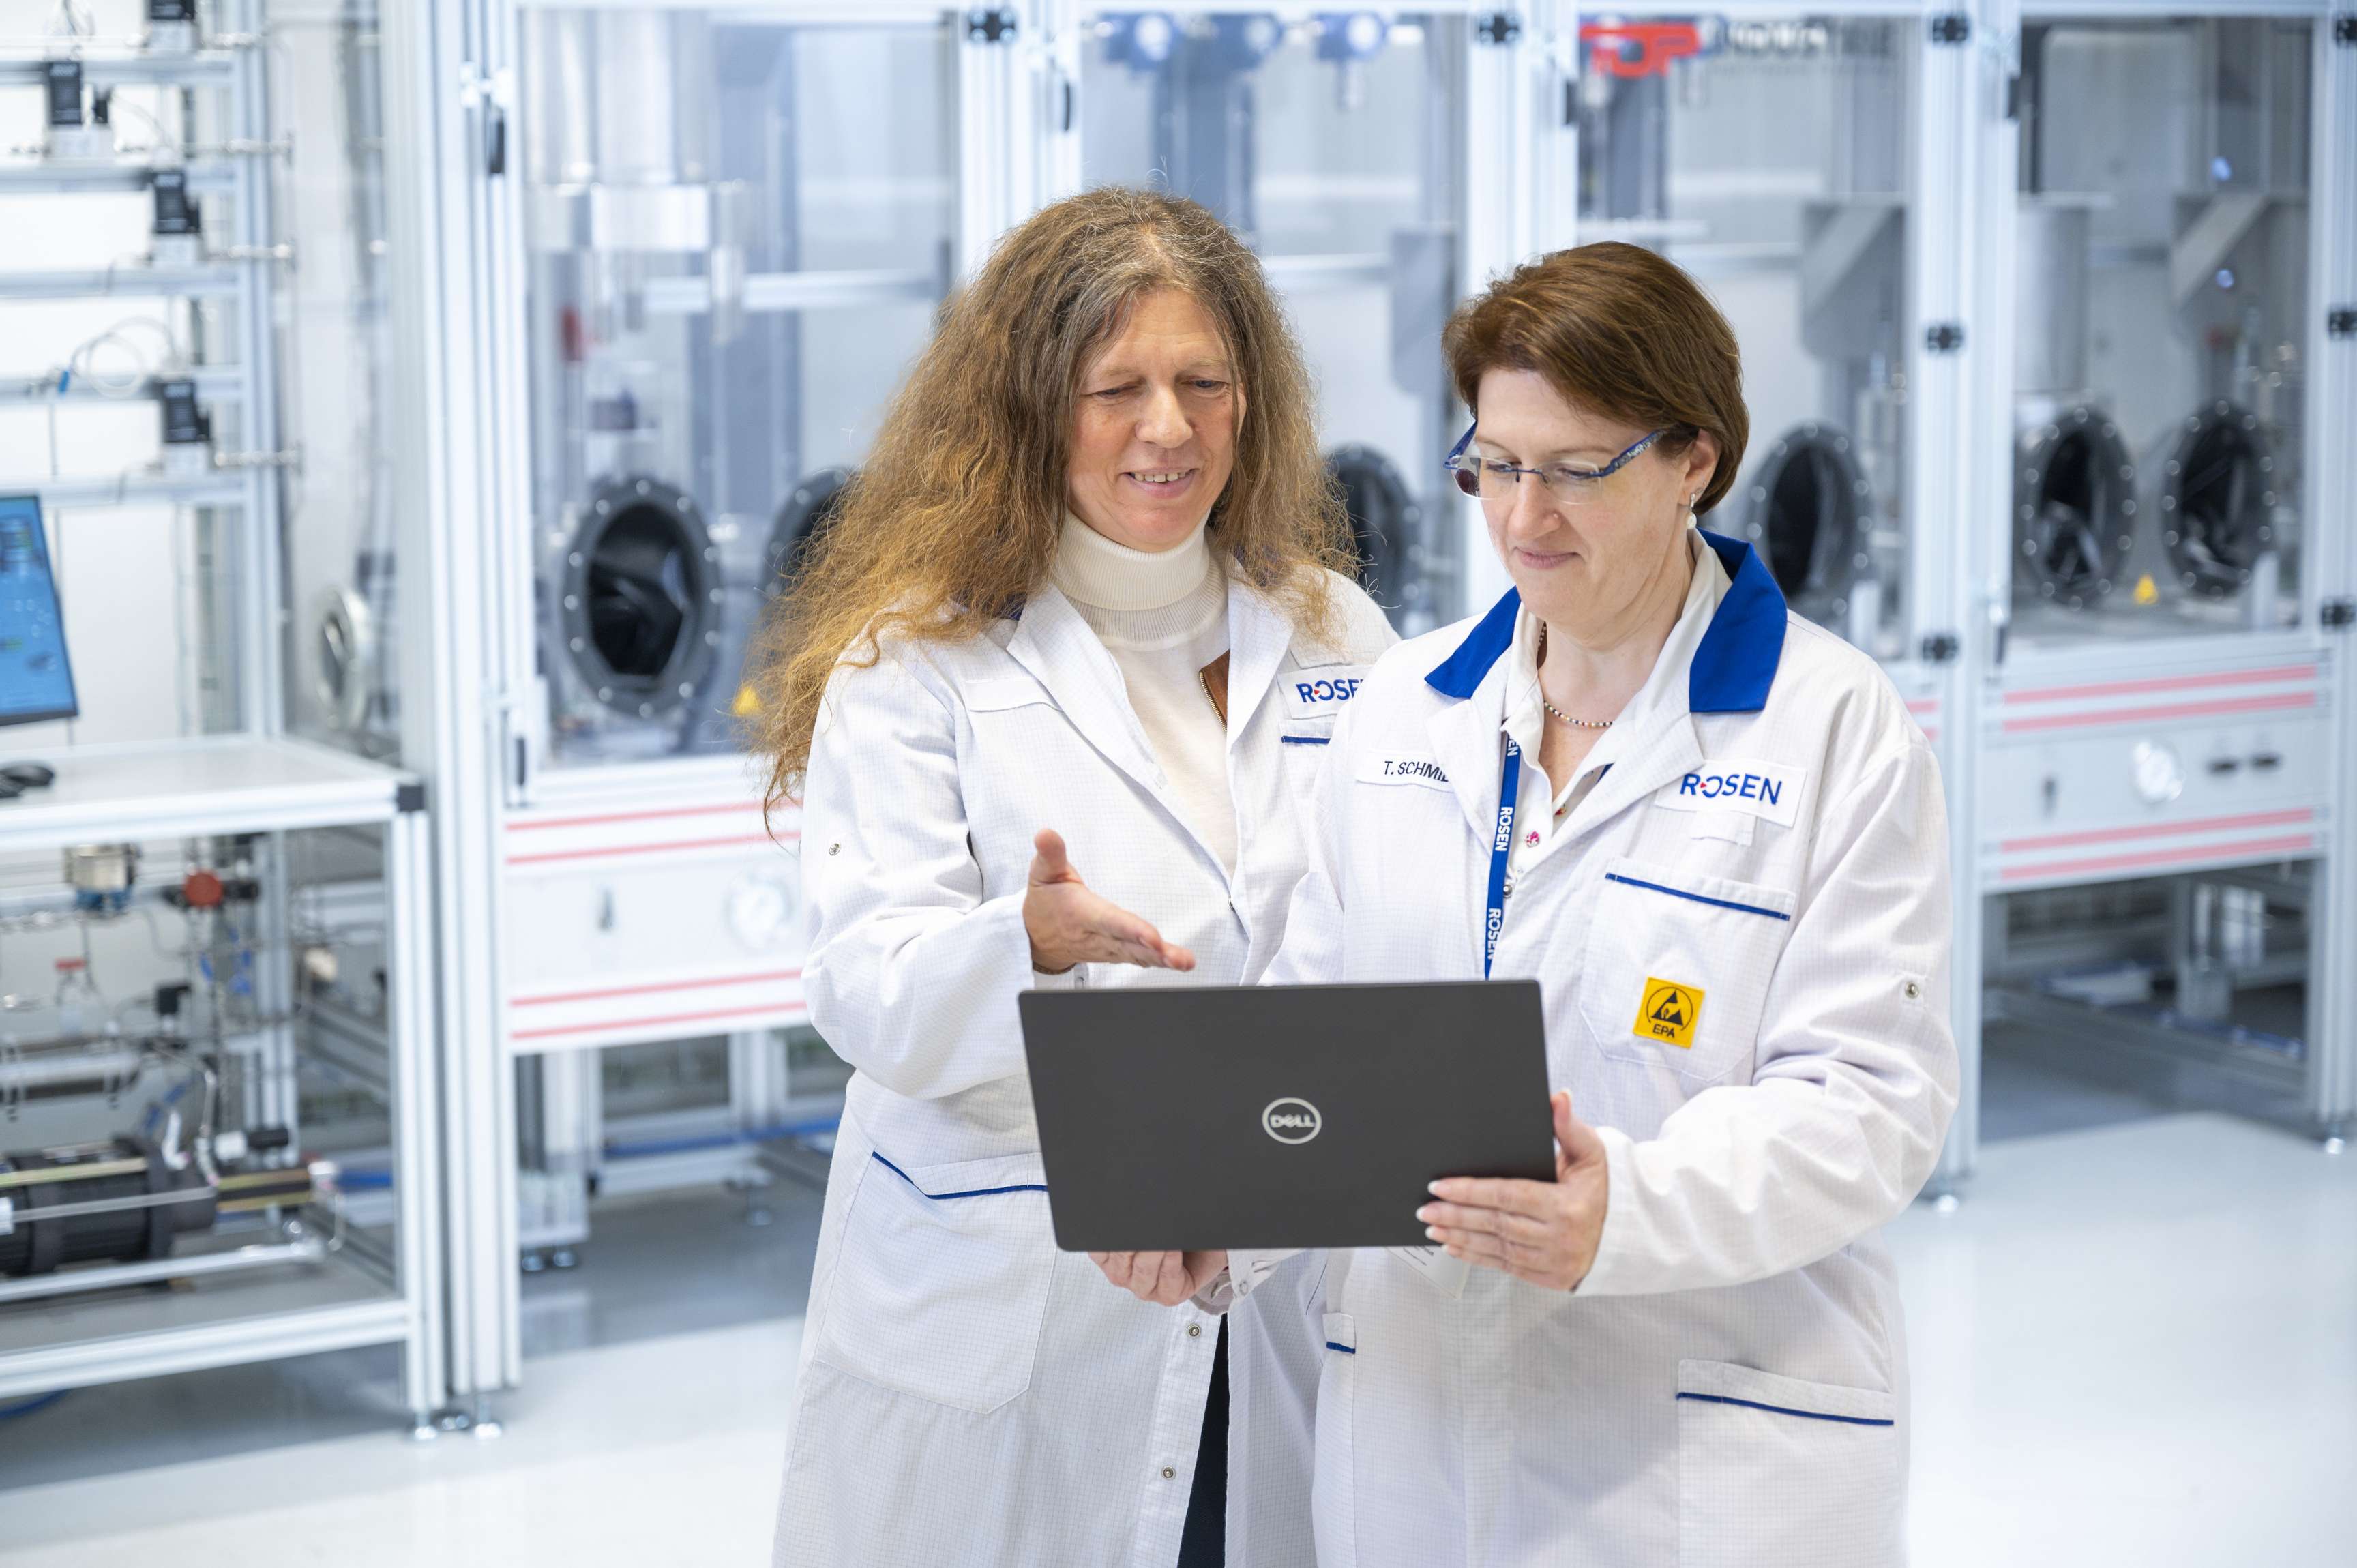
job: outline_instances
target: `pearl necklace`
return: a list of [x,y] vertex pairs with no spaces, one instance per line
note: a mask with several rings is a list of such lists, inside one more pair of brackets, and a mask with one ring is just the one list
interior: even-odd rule
[[1548,714],[1567,725],[1581,728],[1599,731],[1611,727],[1615,721],[1611,720],[1597,721],[1584,720],[1570,715],[1556,708],[1542,696],[1542,706]]
[[[1609,719],[1598,721],[1581,719],[1569,714],[1547,702],[1542,688],[1541,700],[1544,712],[1566,725],[1579,728],[1600,731],[1610,728],[1616,720]],[[1547,644],[1546,624],[1542,620],[1534,666],[1543,668]]]

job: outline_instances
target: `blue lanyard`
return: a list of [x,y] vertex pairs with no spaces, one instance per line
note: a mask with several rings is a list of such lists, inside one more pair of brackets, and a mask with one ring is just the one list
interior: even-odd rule
[[1517,743],[1510,735],[1505,741],[1499,807],[1494,832],[1488,886],[1484,940],[1484,977],[1489,979],[1502,924],[1508,869],[1512,851],[1520,778],[1521,751]]

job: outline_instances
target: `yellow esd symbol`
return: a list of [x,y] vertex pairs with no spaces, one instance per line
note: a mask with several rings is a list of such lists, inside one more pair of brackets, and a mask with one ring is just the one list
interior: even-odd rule
[[1698,988],[1651,977],[1646,980],[1642,1002],[1632,1030],[1640,1037],[1658,1041],[1690,1050],[1706,993]]

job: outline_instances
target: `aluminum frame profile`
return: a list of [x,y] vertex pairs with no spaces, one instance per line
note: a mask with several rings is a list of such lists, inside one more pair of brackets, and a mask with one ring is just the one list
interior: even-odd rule
[[432,860],[435,837],[427,812],[397,813],[383,830],[387,888],[386,972],[392,979],[388,1018],[390,1129],[398,1173],[433,1173],[433,1178],[396,1180],[398,1266],[417,1318],[411,1328],[415,1350],[404,1359],[404,1393],[413,1412],[430,1411],[444,1401],[449,1385],[445,1246],[441,1222],[445,1208],[440,1044],[436,1026]]
[[1083,39],[1080,0],[1034,0],[1035,32],[1028,53],[1032,66],[1033,110],[1038,126],[1032,171],[1036,186],[1031,209],[1078,192],[1082,181]]
[[[1548,84],[1577,79],[1562,77],[1566,36],[1576,61],[1577,16],[1570,6],[1551,4],[1519,12],[1500,8],[1513,25],[1504,37],[1476,32],[1467,46],[1462,128],[1464,145],[1464,219],[1458,262],[1460,302],[1550,247],[1549,242],[1577,243],[1577,125],[1542,135],[1539,119],[1552,102]],[[1512,584],[1491,545],[1479,501],[1458,494],[1452,485],[1446,494],[1458,523],[1460,609],[1473,614],[1501,597]],[[1541,167],[1550,167],[1563,182],[1554,189],[1563,202],[1550,214],[1541,207]]]
[[[2337,536],[2338,549],[2318,552],[2302,574],[2305,624],[2318,628],[2334,673],[2330,699],[2339,714],[2340,742],[2328,791],[2341,824],[2357,816],[2357,627],[2324,632],[2320,607],[2328,597],[2357,602],[2357,335],[2330,336],[2324,324],[2329,308],[2357,305],[2357,42],[2336,42],[2331,20],[2319,17],[2312,91],[2316,126],[2310,152],[2310,274],[2313,317],[2309,351],[2309,491],[2303,501],[2305,527]],[[2310,983],[2322,989],[2310,1004],[2320,1038],[2311,1085],[2311,1110],[2321,1124],[2341,1137],[2357,1112],[2357,976],[2344,961],[2313,966]],[[2321,932],[2318,952],[2347,952],[2351,932],[2357,932],[2357,857],[2345,832],[2323,870]]]
[[431,823],[436,919],[411,935],[435,959],[445,1088],[439,1137],[450,1189],[443,1255],[448,1392],[461,1401],[514,1384],[522,1370],[512,1262],[516,1254],[511,1079],[497,1049],[495,851],[501,760],[494,742],[509,703],[500,650],[498,595],[507,577],[498,519],[517,516],[523,435],[515,413],[514,365],[500,359],[502,312],[522,294],[512,202],[498,199],[483,156],[491,124],[514,113],[512,8],[447,0],[440,4],[389,6],[383,17],[386,120],[410,132],[386,138],[387,234],[396,252],[416,260],[392,275],[394,329],[416,351],[395,359],[391,408],[399,446],[415,456],[395,471],[405,604],[421,623],[400,639],[403,757],[427,779],[437,807]]
[[1918,57],[1917,214],[1910,276],[1915,322],[1954,321],[1965,334],[1961,351],[1933,355],[1921,332],[1910,333],[1910,519],[1908,649],[1921,661],[1936,636],[1953,637],[1951,658],[1921,667],[1940,703],[1936,746],[1947,794],[1953,941],[1950,1016],[1958,1051],[1959,1098],[1931,1185],[1944,1192],[1969,1169],[1978,1137],[1981,1073],[1981,929],[1977,891],[1968,873],[1976,845],[1982,684],[1971,675],[1986,643],[1985,626],[1975,613],[1973,521],[1983,510],[1975,417],[1986,387],[1988,322],[2009,318],[1978,315],[1974,308],[1988,242],[1974,195],[1986,152],[1973,128],[1986,46],[1932,44],[1927,28]]
[[1005,15],[1012,29],[995,38],[961,17],[951,22],[955,33],[959,137],[955,256],[959,276],[970,275],[980,268],[998,237],[1044,204],[1039,150],[1047,133],[1046,52],[1037,38],[1047,24],[1047,5],[1008,4],[986,8]]
[[[250,732],[275,736],[285,729],[284,639],[279,631],[278,607],[285,603],[283,489],[268,467],[242,469],[245,508],[239,532],[240,575],[232,603],[240,631],[238,678],[241,725]],[[242,432],[246,451],[267,455],[281,451],[274,300],[277,291],[271,253],[274,224],[269,160],[265,155],[237,157],[233,183],[238,252],[243,258],[238,296],[241,358],[249,380]],[[259,148],[269,145],[268,50],[253,47],[237,49],[231,66],[235,122],[231,134],[243,145]],[[264,0],[228,0],[223,17],[226,25],[247,38],[263,38],[268,22]]]

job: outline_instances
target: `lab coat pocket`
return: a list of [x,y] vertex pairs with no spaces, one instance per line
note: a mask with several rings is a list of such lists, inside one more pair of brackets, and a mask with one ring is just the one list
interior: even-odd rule
[[1673,1069],[1687,1095],[1724,1080],[1746,1081],[1769,985],[1791,929],[1795,897],[1778,889],[1620,856],[1609,864],[1598,888],[1579,986],[1580,1010],[1604,1058]]
[[1038,1155],[901,1167],[877,1153],[867,1163],[847,1214],[815,1358],[864,1380],[953,1408],[985,1413],[1025,1393],[1031,1380],[1057,1252]]
[[1904,1448],[1894,1396],[1886,1391],[1806,1381],[1727,1363],[1688,1359],[1678,1363],[1679,1563],[1682,1568],[1895,1568],[1903,1562]]
[[1313,1525],[1318,1563],[1322,1568],[1345,1568],[1356,1563],[1353,1412],[1358,1337],[1352,1315],[1329,1312],[1323,1315],[1324,1355],[1318,1394],[1313,1493]]

